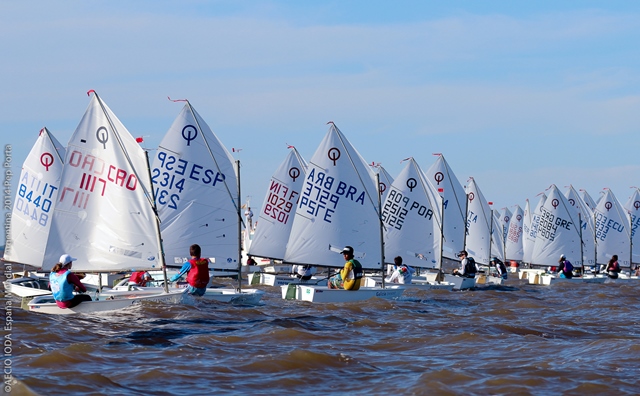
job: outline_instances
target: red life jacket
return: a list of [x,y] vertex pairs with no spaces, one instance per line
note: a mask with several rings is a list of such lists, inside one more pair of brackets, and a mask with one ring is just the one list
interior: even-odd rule
[[191,268],[188,273],[187,277],[187,281],[190,286],[197,288],[205,288],[209,282],[210,279],[208,267],[209,259],[192,259],[188,261],[191,265]]
[[133,272],[129,280],[131,282],[133,282],[142,287],[146,286],[146,281],[144,278],[145,271],[143,271]]

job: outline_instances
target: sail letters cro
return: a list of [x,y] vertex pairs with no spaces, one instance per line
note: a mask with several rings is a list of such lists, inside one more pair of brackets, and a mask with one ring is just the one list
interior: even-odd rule
[[172,209],[177,210],[181,194],[184,188],[184,184],[186,179],[215,187],[218,182],[224,182],[226,176],[221,173],[189,161],[179,158],[164,151],[158,150],[157,157],[160,162],[160,167],[152,169],[152,184],[160,186],[156,188],[156,195],[158,203],[162,205],[166,205]]
[[[114,165],[108,164],[102,159],[93,155],[85,154],[75,149],[68,158],[67,166],[83,171],[79,185],[71,187],[69,186],[63,186],[59,195],[59,202],[70,204],[86,210],[89,201],[89,197],[95,192],[99,192],[101,196],[104,196],[107,183],[114,184],[118,186],[132,191],[136,190],[138,183],[136,175]],[[72,200],[68,199],[64,200],[72,196]]]
[[302,191],[299,208],[306,211],[306,213],[315,217],[319,217],[331,224],[333,214],[341,198],[363,205],[364,205],[365,191],[358,192],[357,187],[347,184],[342,181],[338,181],[334,178],[317,169],[311,169],[305,181]]

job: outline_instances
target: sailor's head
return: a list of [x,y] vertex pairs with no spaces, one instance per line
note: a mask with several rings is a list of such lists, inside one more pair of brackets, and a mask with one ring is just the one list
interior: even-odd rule
[[461,250],[458,254],[459,259],[461,257],[466,257],[468,254],[466,250]]
[[352,247],[350,246],[345,246],[341,252],[343,255],[348,256],[353,256],[354,251]]
[[566,256],[563,254],[561,254],[559,259],[559,263],[560,262],[566,259]]
[[64,254],[60,256],[59,262],[63,267],[70,266],[71,266],[72,262],[77,260],[78,259],[74,258],[68,254]]

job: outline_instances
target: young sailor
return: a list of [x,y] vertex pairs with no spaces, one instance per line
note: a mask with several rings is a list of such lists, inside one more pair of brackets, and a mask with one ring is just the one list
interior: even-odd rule
[[316,269],[315,266],[307,265],[293,265],[292,270],[300,280],[305,281],[310,280],[315,273],[316,273]]
[[557,271],[560,277],[563,278],[571,279],[573,276],[573,266],[570,262],[570,261],[566,259],[566,257],[563,253],[560,257],[558,266]]
[[459,252],[458,256],[461,260],[461,265],[460,269],[453,269],[453,275],[470,278],[474,278],[478,270],[477,266],[473,258],[468,256],[467,250],[463,250]]
[[394,270],[390,277],[386,278],[385,281],[389,283],[411,284],[412,280],[412,277],[416,270],[405,264],[403,264],[403,260],[401,256],[394,257]]
[[50,282],[50,286],[57,305],[61,308],[72,308],[84,301],[92,301],[90,296],[82,294],[73,294],[74,289],[82,293],[87,291],[85,287],[74,273],[71,272],[72,262],[78,259],[72,257],[68,254],[63,254],[55,265],[51,271],[49,278]]
[[342,289],[355,291],[360,289],[361,281],[363,275],[363,271],[362,266],[358,260],[354,259],[354,249],[350,246],[345,246],[341,253],[342,253],[346,261],[342,270],[337,274],[329,279],[328,284],[329,288],[334,289]]
[[507,269],[504,263],[496,257],[493,257],[491,261],[492,264],[495,265],[498,276],[505,280],[506,280],[508,276],[507,273]]
[[181,278],[183,275],[187,274],[188,290],[187,292],[192,295],[203,296],[210,279],[208,266],[209,260],[201,258],[201,247],[197,244],[190,245],[191,260],[185,262],[179,273],[171,277],[170,281],[174,282]]

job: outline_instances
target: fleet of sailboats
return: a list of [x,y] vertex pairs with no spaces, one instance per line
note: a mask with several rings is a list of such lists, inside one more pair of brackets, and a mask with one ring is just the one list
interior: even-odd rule
[[[492,257],[538,267],[519,271],[532,283],[549,284],[557,277],[546,274],[562,254],[571,258],[582,280],[602,280],[597,271],[615,254],[629,274],[640,260],[635,232],[640,222],[640,189],[636,188],[624,206],[609,189],[604,189],[596,203],[585,190],[576,191],[571,185],[563,195],[554,184],[542,194],[533,211],[528,200],[524,208],[493,210],[473,177],[463,187],[441,153],[425,173],[411,156],[395,179],[379,164],[366,162],[334,122],[308,163],[293,146],[271,178],[251,243],[243,248],[240,206],[240,167],[233,157],[188,100],[164,137],[150,165],[147,153],[97,94],[90,90],[91,102],[65,149],[45,127],[24,162],[12,214],[10,245],[5,250],[4,260],[50,271],[60,252],[72,252],[77,259],[73,270],[100,274],[141,270],[166,271],[166,265],[180,267],[188,258],[188,246],[197,243],[216,269],[237,271],[238,288],[212,289],[205,294],[216,301],[258,303],[264,291],[242,288],[242,254],[294,264],[337,269],[345,264],[339,252],[347,245],[354,247],[355,255],[371,276],[381,274],[377,285],[369,283],[354,292],[330,289],[322,284],[326,277],[303,282],[287,274],[269,282],[262,278],[255,283],[281,285],[282,298],[315,302],[355,301],[372,297],[399,298],[407,287],[448,287],[454,283],[442,282],[444,260],[456,262],[459,250],[467,250],[477,263],[489,267]],[[183,289],[151,288],[95,293],[93,300],[64,311],[56,306],[42,278],[28,276],[5,282],[6,290],[19,294],[22,286],[33,291],[30,295],[41,294],[28,304],[30,311],[63,314],[119,309],[144,300],[182,302]],[[400,255],[406,264],[436,276],[416,276],[411,285],[384,285],[385,267]],[[472,278],[464,286],[453,276],[458,290],[476,285]]]

